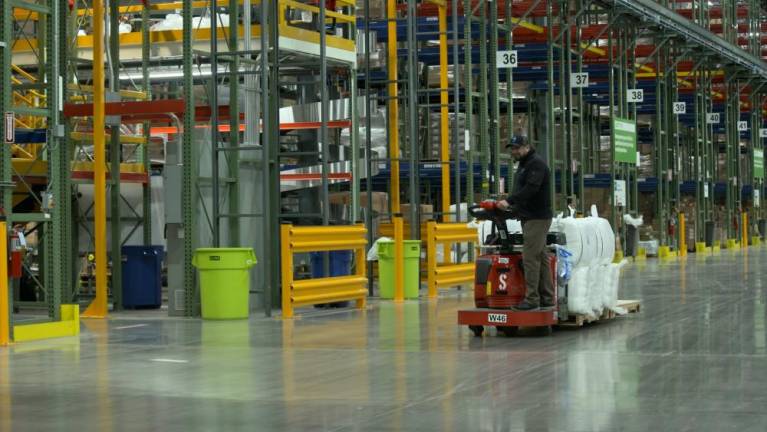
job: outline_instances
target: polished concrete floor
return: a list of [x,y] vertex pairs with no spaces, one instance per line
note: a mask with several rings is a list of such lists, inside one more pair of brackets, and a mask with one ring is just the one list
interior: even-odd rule
[[365,312],[317,312],[292,321],[254,317],[248,322],[207,322],[124,313],[105,321],[84,321],[81,338],[22,344],[0,351],[0,431],[506,431],[767,431],[767,333],[765,329],[767,276],[765,271],[767,247],[679,261],[634,263],[623,271],[621,298],[643,300],[641,313],[579,329],[558,330],[550,337],[498,337],[492,332],[479,339],[455,325],[456,309],[472,305],[469,297],[451,292],[434,302],[412,302],[401,305],[373,302]]

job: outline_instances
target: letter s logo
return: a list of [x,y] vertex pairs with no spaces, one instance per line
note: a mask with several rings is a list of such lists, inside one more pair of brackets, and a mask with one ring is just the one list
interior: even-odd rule
[[507,290],[507,284],[508,274],[506,273],[501,273],[499,277],[499,291],[506,292]]

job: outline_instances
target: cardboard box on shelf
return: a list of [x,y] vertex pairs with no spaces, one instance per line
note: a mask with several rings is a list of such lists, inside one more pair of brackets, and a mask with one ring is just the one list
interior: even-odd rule
[[[384,192],[372,192],[372,209],[374,213],[374,217],[376,217],[380,214],[388,213],[388,193]],[[345,192],[336,192],[329,195],[330,204],[351,206],[351,193],[347,191]],[[363,191],[360,194],[360,207],[364,209],[368,206],[367,192]]]
[[586,215],[590,215],[590,209],[592,205],[597,205],[598,216],[611,220],[612,211],[611,207],[610,196],[611,188],[585,188],[583,197],[586,211]]
[[[421,222],[423,223],[430,219],[434,219],[434,212],[433,205],[429,204],[421,204],[419,207],[419,213]],[[401,211],[403,215],[404,223],[409,224],[411,219],[410,214],[411,204],[401,204]]]

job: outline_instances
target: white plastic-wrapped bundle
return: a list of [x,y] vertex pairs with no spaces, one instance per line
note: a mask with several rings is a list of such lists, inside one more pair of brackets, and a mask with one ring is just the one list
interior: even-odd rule
[[608,265],[598,264],[588,267],[588,285],[587,290],[588,292],[587,299],[589,315],[600,316],[603,308],[603,297],[605,289],[605,276],[608,271]]
[[579,266],[592,266],[598,259],[601,251],[600,238],[597,227],[597,223],[593,220],[596,218],[582,218],[577,221],[581,231],[581,257],[579,262]]
[[600,264],[610,264],[614,258],[615,250],[615,240],[613,231],[608,221],[603,218],[594,218],[601,237],[601,254]]
[[597,316],[601,314],[604,308],[614,309],[617,304],[617,296],[620,268],[621,264],[612,264],[615,251],[615,244],[614,233],[608,221],[595,215],[595,213],[589,217],[577,219],[570,218],[558,219],[552,223],[552,231],[560,231],[565,233],[566,239],[566,248],[579,258],[573,261],[574,265],[571,279],[568,284],[568,308],[570,313]]
[[457,217],[462,220],[466,220],[468,217],[468,203],[461,203],[459,208],[456,204],[451,204],[449,208],[449,212],[448,221],[451,222],[455,222],[457,219]]
[[[494,227],[491,221],[486,220],[484,221],[477,221],[473,223],[477,226],[479,244],[484,246],[488,235],[492,234],[494,231]],[[518,233],[522,232],[521,224],[518,220],[512,219],[508,219],[506,222],[508,232],[511,234]]]
[[591,308],[589,304],[589,276],[590,268],[581,266],[573,270],[571,278],[568,287],[568,309],[570,313],[579,314],[591,314]]
[[581,229],[578,222],[581,219],[569,218],[557,218],[553,220],[551,231],[554,232],[560,232],[565,235],[566,249],[572,254],[571,261],[573,268],[577,268],[581,259],[583,244],[582,246]]
[[612,310],[620,314],[626,313],[624,309],[617,307],[618,297],[618,293],[620,274],[622,268],[627,262],[627,260],[623,260],[619,263],[609,264],[603,280],[604,286],[602,297],[602,305],[604,308]]
[[522,231],[522,225],[520,221],[515,219],[507,219],[506,221],[507,229],[510,234],[519,233],[523,232]]

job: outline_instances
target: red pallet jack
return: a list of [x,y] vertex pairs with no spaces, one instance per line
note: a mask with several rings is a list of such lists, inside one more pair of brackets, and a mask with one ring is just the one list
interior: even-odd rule
[[[482,201],[479,206],[470,206],[469,213],[478,220],[490,220],[497,231],[489,236],[485,243],[492,252],[478,257],[476,263],[474,292],[475,308],[458,311],[458,325],[467,325],[477,338],[482,335],[486,326],[496,327],[498,332],[510,336],[516,334],[520,327],[536,327],[546,335],[551,334],[553,325],[558,323],[558,307],[534,311],[515,311],[511,308],[523,301],[526,289],[524,271],[522,264],[522,254],[523,238],[522,234],[509,234],[505,221],[511,217],[511,213],[497,208],[496,201]],[[557,299],[556,254],[551,254],[549,263],[555,289],[555,299]],[[547,237],[547,247],[557,244],[564,244],[564,235],[557,233],[550,233]]]

